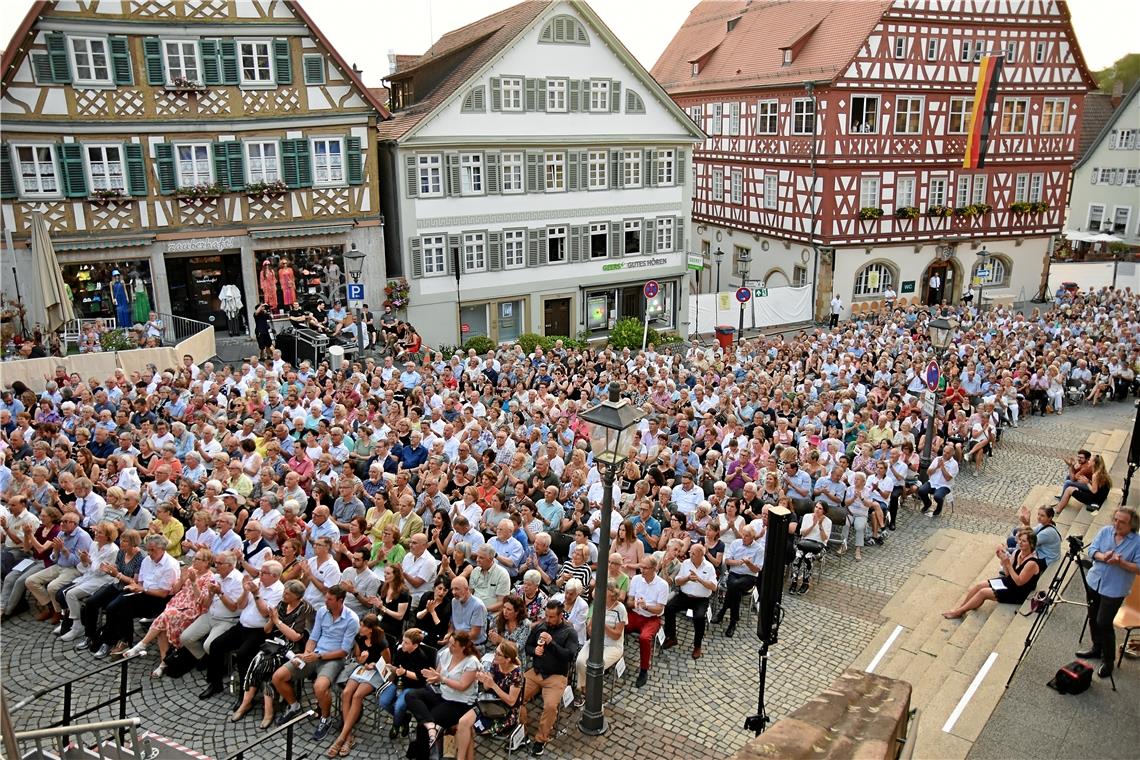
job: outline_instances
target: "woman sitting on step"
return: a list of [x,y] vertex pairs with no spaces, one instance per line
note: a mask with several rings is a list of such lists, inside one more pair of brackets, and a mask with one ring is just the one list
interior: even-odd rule
[[942,613],[947,620],[960,618],[967,612],[979,608],[987,599],[1003,603],[1020,605],[1035,589],[1045,563],[1036,553],[1036,534],[1030,529],[1023,529],[1018,532],[1017,549],[1012,555],[1002,546],[995,551],[1002,569],[998,578],[980,582],[970,587],[961,603],[953,609]]

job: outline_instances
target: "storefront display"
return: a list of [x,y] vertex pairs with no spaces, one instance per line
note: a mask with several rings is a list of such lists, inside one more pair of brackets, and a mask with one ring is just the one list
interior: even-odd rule
[[644,283],[640,282],[618,287],[593,290],[585,292],[586,326],[590,333],[601,333],[612,329],[618,319],[628,317],[644,319],[648,312],[651,326],[657,329],[672,329],[675,325],[675,307],[676,281],[662,281],[657,295],[651,299],[646,299],[643,291]]
[[77,318],[102,318],[114,321],[117,327],[146,323],[154,302],[149,259],[139,259],[85,264],[68,264],[61,267],[64,282],[70,291]]
[[308,310],[312,310],[320,300],[329,305],[336,300],[344,301],[343,245],[256,251],[258,278],[258,297],[267,304],[274,313],[280,315],[289,311],[295,302]]

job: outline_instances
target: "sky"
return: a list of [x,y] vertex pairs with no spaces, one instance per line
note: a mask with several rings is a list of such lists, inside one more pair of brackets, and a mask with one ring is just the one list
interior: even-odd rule
[[[439,35],[514,4],[508,0],[304,0],[305,9],[346,60],[361,69],[367,86],[380,86],[380,79],[389,72],[388,53],[421,54]],[[591,0],[591,6],[646,68],[650,69],[697,0]],[[1076,33],[1087,62],[1093,70],[1103,69],[1128,52],[1140,52],[1140,4],[1133,0],[1069,0]],[[6,45],[30,5],[30,0],[0,0],[0,44]]]

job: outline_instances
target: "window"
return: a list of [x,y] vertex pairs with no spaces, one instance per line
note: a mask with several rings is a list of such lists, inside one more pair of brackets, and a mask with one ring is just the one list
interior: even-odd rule
[[1015,63],[1017,60],[1019,49],[1018,43],[1015,41],[1010,41],[1006,43],[1005,50],[1005,64]]
[[25,145],[16,147],[16,157],[20,167],[20,196],[53,195],[59,193],[60,189],[57,178],[56,166],[53,145]]
[[792,287],[804,287],[807,283],[807,268],[801,265],[795,265],[793,268]]
[[656,184],[660,186],[672,185],[675,181],[675,150],[658,150],[656,154]]
[[125,193],[126,189],[121,152],[120,146],[88,145],[84,146],[91,183],[91,190],[119,190]]
[[487,263],[485,234],[481,232],[463,234],[463,254],[464,270],[468,272],[478,272],[486,270]]
[[960,43],[960,53],[959,57],[960,61],[967,62],[971,61],[973,58],[973,48],[971,40],[962,40]]
[[872,208],[879,207],[880,203],[880,178],[876,176],[860,177],[859,208]]
[[172,84],[176,81],[181,80],[194,83],[202,83],[202,77],[199,69],[198,54],[198,42],[191,40],[163,40],[163,48],[167,83]]
[[560,192],[565,191],[565,163],[566,157],[564,153],[558,152],[546,152],[544,156],[545,178],[545,190],[548,192]]
[[1045,63],[1047,46],[1045,42],[1037,42],[1035,46],[1035,63]]
[[609,80],[590,80],[590,93],[589,110],[592,112],[606,112],[610,111],[610,84]]
[[278,146],[276,142],[250,142],[245,145],[247,161],[247,177],[249,183],[262,182],[270,183],[281,179],[278,158]]
[[778,100],[764,100],[757,103],[756,134],[777,134]]
[[546,80],[546,112],[567,112],[567,94],[568,80],[555,78]]
[[947,133],[952,134],[964,134],[969,130],[973,106],[973,98],[956,97],[950,99]]
[[850,129],[851,133],[873,133],[878,131],[879,98],[875,96],[853,96],[851,100]]
[[894,41],[894,59],[902,59],[906,58],[908,51],[908,47],[909,47],[907,38],[903,37],[897,37]]
[[252,41],[239,41],[238,46],[239,67],[242,84],[268,84],[273,82],[271,47],[269,40],[254,40]]
[[606,151],[589,151],[587,160],[588,172],[588,189],[592,190],[601,189],[606,189],[608,186],[608,155]]
[[976,204],[986,203],[986,186],[987,180],[986,175],[982,174],[973,175],[972,182],[972,192],[971,203]]
[[739,204],[743,203],[743,173],[741,169],[732,169],[731,174],[730,203]]
[[1131,129],[1122,129],[1117,132],[1115,142],[1110,144],[1111,149],[1131,150],[1135,148],[1137,139],[1138,130],[1133,128]]
[[479,153],[462,153],[460,157],[460,175],[461,193],[465,195],[480,194],[484,193],[483,166],[483,156]]
[[[984,286],[997,286],[1004,285],[1006,281],[1007,270],[1005,261],[995,256],[989,256],[984,261],[980,261],[974,266],[972,274],[971,281]],[[986,274],[984,277],[979,278],[978,273],[984,267]]]
[[549,227],[547,233],[548,263],[561,263],[566,261],[567,230],[565,226]]
[[690,117],[696,126],[703,131],[704,127],[704,110],[703,106],[700,105],[689,108],[689,113]]
[[640,220],[628,220],[624,222],[623,228],[624,234],[623,249],[624,255],[635,255],[641,253],[641,226],[642,224]]
[[713,168],[711,172],[712,180],[712,196],[714,201],[723,201],[724,195],[724,172],[722,168]]
[[791,65],[794,59],[794,54],[792,48],[785,48],[783,51],[782,65],[787,66]]
[[605,222],[599,223],[591,223],[589,230],[589,250],[591,259],[607,258],[608,254],[609,225]]
[[738,102],[734,102],[729,105],[729,134],[737,137],[740,133],[740,126],[741,104]]
[[442,235],[426,236],[421,239],[424,276],[444,274],[446,270],[446,238]]
[[1043,195],[1043,174],[1033,174],[1030,178],[1030,186],[1028,200],[1031,202],[1041,202]]
[[539,40],[544,43],[589,45],[588,35],[580,22],[570,15],[558,15],[549,21],[542,29]]
[[793,115],[792,134],[814,134],[815,130],[815,105],[813,100],[809,99],[797,99],[793,101]]
[[1101,229],[1105,214],[1105,206],[1102,204],[1090,204],[1087,227],[1089,231],[1098,231]]
[[1025,174],[1018,174],[1015,179],[1014,202],[1026,202],[1028,199],[1028,191],[1029,175]]
[[1003,100],[1001,120],[1001,132],[1009,134],[1025,133],[1026,129],[1028,100],[1021,98],[1007,98]]
[[523,78],[519,77],[504,77],[500,81],[501,99],[502,111],[523,111]]
[[524,154],[520,152],[506,152],[501,154],[501,189],[503,193],[520,193],[525,191],[523,179]]
[[208,144],[180,144],[175,146],[178,165],[178,186],[183,187],[189,187],[201,184],[209,184],[212,179]]
[[699,62],[694,61],[691,65],[691,76],[696,77],[699,73],[700,67]]
[[916,181],[913,176],[898,177],[895,190],[896,190],[895,196],[896,208],[901,207],[911,207],[915,206],[915,191]]
[[940,43],[938,39],[928,39],[926,46],[926,59],[929,61],[935,61],[939,58],[941,47]]
[[80,37],[67,37],[70,45],[72,62],[76,84],[99,85],[108,85],[112,83],[107,40],[102,38]]
[[657,218],[655,226],[656,238],[656,252],[661,253],[673,252],[674,248],[674,220],[670,217]]
[[928,189],[928,206],[946,206],[947,179],[944,177],[936,177],[929,180]]
[[344,166],[343,141],[339,138],[313,138],[312,143],[312,157],[314,177],[314,185],[339,185],[345,182]]
[[631,188],[640,187],[642,183],[642,152],[639,150],[627,150],[621,152],[622,160],[622,186],[626,188]]
[[525,263],[526,230],[505,230],[503,234],[503,262],[504,268],[510,269],[523,267]]
[[723,117],[723,103],[714,103],[711,107],[712,111],[710,121],[708,135],[718,135],[722,132],[723,125],[722,121]]
[[1114,234],[1121,235],[1126,233],[1129,225],[1131,210],[1131,206],[1114,206],[1112,225],[1112,231]]
[[439,154],[417,156],[419,183],[419,196],[424,197],[441,196],[443,192],[442,187],[442,174],[441,165],[442,159]]
[[738,245],[733,245],[732,271],[733,277],[741,278],[743,275],[740,265],[741,259],[747,256],[750,257],[750,248]]
[[893,286],[894,278],[894,273],[888,265],[881,263],[870,263],[859,271],[855,279],[853,294],[855,298],[874,296]]
[[774,172],[767,172],[764,176],[764,208],[775,210],[777,206],[778,175]]
[[1138,184],[1138,179],[1140,179],[1140,169],[1128,169],[1126,172],[1125,184],[1127,185],[1134,186]]
[[923,98],[919,96],[898,96],[896,100],[894,119],[894,133],[899,134],[920,134],[922,125]]

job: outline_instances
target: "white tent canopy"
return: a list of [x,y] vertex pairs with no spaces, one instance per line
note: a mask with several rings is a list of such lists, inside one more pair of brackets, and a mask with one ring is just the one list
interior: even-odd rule
[[1064,235],[1068,240],[1078,242],[1107,243],[1118,242],[1122,242],[1122,238],[1108,233],[1100,232],[1088,232],[1077,230],[1066,230]]

